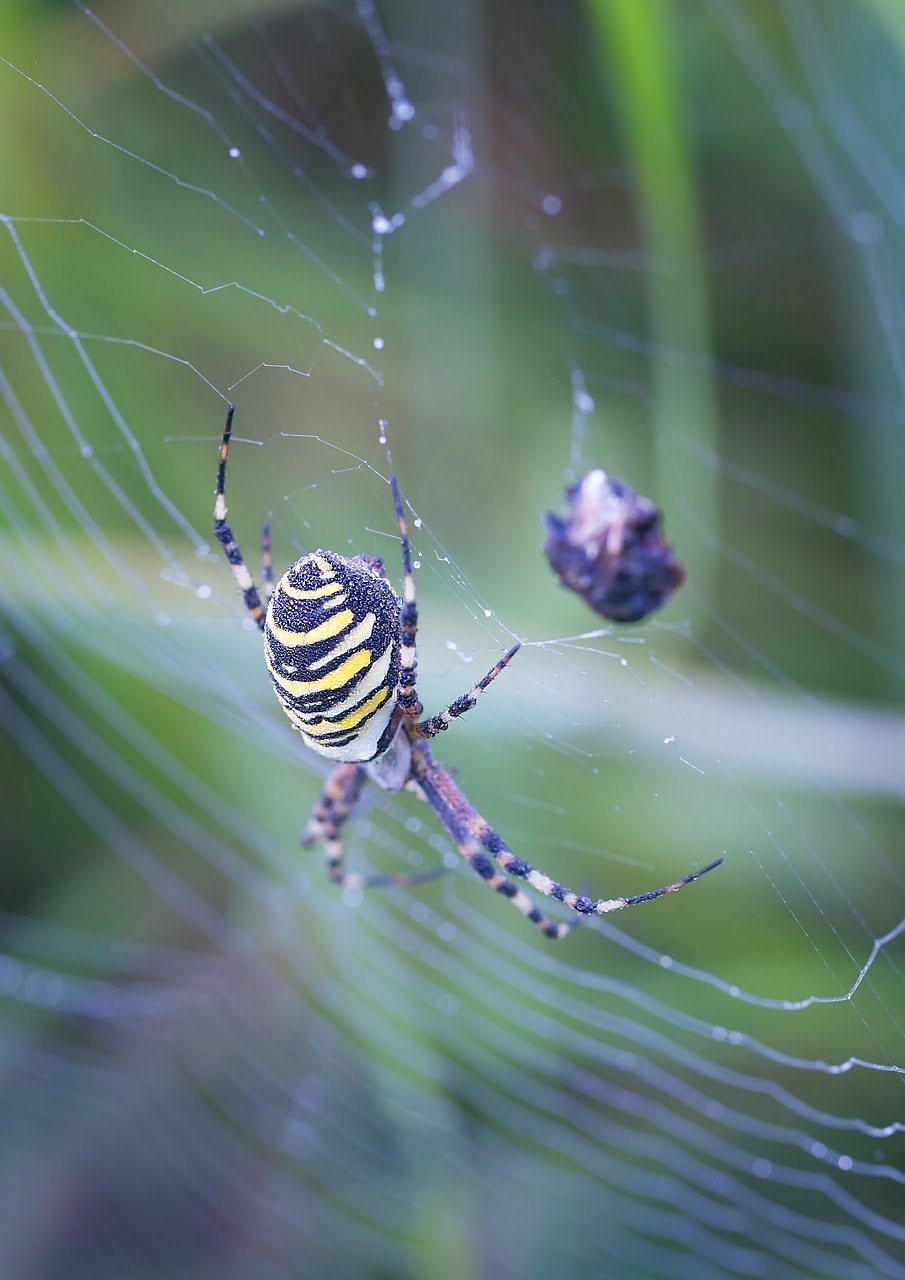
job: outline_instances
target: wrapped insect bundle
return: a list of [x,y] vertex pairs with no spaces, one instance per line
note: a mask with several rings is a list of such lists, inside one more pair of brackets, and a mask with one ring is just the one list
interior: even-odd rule
[[685,573],[672,548],[662,539],[661,514],[650,500],[635,493],[627,484],[595,468],[566,490],[567,514],[561,518],[547,511],[544,518],[548,536],[544,548],[548,561],[564,587],[577,593],[597,612],[614,621],[624,623],[640,621],[665,604],[685,579]]

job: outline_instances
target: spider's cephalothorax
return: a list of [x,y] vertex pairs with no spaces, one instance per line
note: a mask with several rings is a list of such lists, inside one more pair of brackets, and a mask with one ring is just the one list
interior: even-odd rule
[[396,730],[394,720],[400,664],[400,602],[385,577],[381,563],[363,555],[348,559],[331,552],[320,550],[295,562],[278,582],[267,608],[264,627],[265,658],[278,699],[295,727],[300,730],[307,744],[328,758],[349,763],[368,762],[387,748]]
[[413,883],[424,876],[363,876],[345,871],[340,834],[367,777],[389,792],[408,787],[427,801],[464,859],[489,886],[504,896],[549,938],[564,938],[575,924],[551,922],[517,882],[521,881],[581,916],[615,911],[672,893],[718,866],[720,858],[671,884],[640,895],[605,899],[579,895],[517,857],[468,801],[447,770],[433,760],[428,742],[474,705],[519,649],[516,643],[472,688],[437,715],[424,719],[416,687],[416,643],[418,616],[406,521],[395,475],[390,480],[399,529],[403,564],[403,595],[400,601],[385,576],[382,562],[361,554],[350,559],[322,549],[295,562],[274,588],[268,525],[264,526],[262,554],[266,612],[226,518],[225,480],[234,408],[230,405],[220,450],[214,514],[215,530],[242,594],[248,614],[264,634],[266,662],[279,700],[310,748],[338,763],[329,776],[301,842],[324,841],[330,878],[345,887]]

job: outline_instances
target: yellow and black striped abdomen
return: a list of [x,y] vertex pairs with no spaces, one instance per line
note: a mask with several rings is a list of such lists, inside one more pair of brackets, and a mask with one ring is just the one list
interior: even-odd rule
[[268,606],[264,630],[266,659],[277,696],[285,711],[310,746],[323,755],[348,763],[371,760],[389,746],[390,724],[395,707],[400,663],[400,603],[391,586],[367,557],[348,559],[331,552],[320,551],[296,561],[279,581]]

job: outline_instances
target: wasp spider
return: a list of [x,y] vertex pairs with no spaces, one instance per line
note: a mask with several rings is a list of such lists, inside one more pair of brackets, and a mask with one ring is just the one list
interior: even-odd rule
[[[274,586],[268,527],[263,532],[264,601],[260,597],[226,518],[225,481],[234,406],[229,407],[220,449],[214,515],[216,536],[222,545],[251,617],[264,634],[265,660],[279,701],[308,746],[336,763],[302,837],[303,845],[323,841],[330,878],[341,886],[359,887],[381,883],[409,883],[423,876],[365,877],[345,870],[341,834],[367,777],[387,791],[413,790],[427,800],[459,852],[489,887],[502,894],[549,938],[564,938],[582,915],[607,913],[673,893],[717,866],[721,858],[664,887],[635,896],[597,899],[577,894],[517,857],[470,803],[448,773],[433,757],[428,742],[471,708],[518,651],[517,643],[468,691],[439,714],[424,719],[416,687],[416,636],[418,616],[406,521],[395,475],[390,480],[400,533],[404,592],[400,601],[387,578],[381,561],[363,554],[347,558],[323,549],[297,559]],[[560,902],[577,914],[569,924],[549,921],[517,881]]]

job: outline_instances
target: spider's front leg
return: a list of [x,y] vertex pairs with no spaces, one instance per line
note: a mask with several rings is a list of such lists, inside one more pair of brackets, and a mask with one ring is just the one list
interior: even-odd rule
[[421,715],[423,709],[417,693],[417,638],[418,616],[415,582],[412,569],[410,545],[402,501],[395,473],[390,479],[399,530],[403,565],[403,604],[400,619],[401,643],[401,664],[398,682],[397,701],[406,716],[416,718]]
[[469,692],[456,699],[441,713],[419,722],[416,728],[417,735],[430,738],[448,729],[453,721],[475,706],[480,696],[505,668],[520,649],[522,644],[516,643],[472,688]]
[[243,598],[248,614],[262,631],[265,625],[265,612],[250,572],[245,564],[240,548],[226,519],[227,511],[225,492],[228,454],[235,406],[230,403],[220,448],[216,483],[214,515],[216,538],[221,544]]
[[[390,479],[399,530],[403,565],[403,605],[400,619],[401,641],[401,663],[398,681],[397,702],[406,717],[416,720],[422,714],[423,708],[417,693],[417,638],[418,616],[415,582],[412,569],[410,545],[402,501],[395,473]],[[432,737],[448,728],[453,721],[475,705],[481,694],[509,663],[521,646],[517,642],[467,694],[460,696],[440,714],[418,722],[415,731],[417,736]]]

